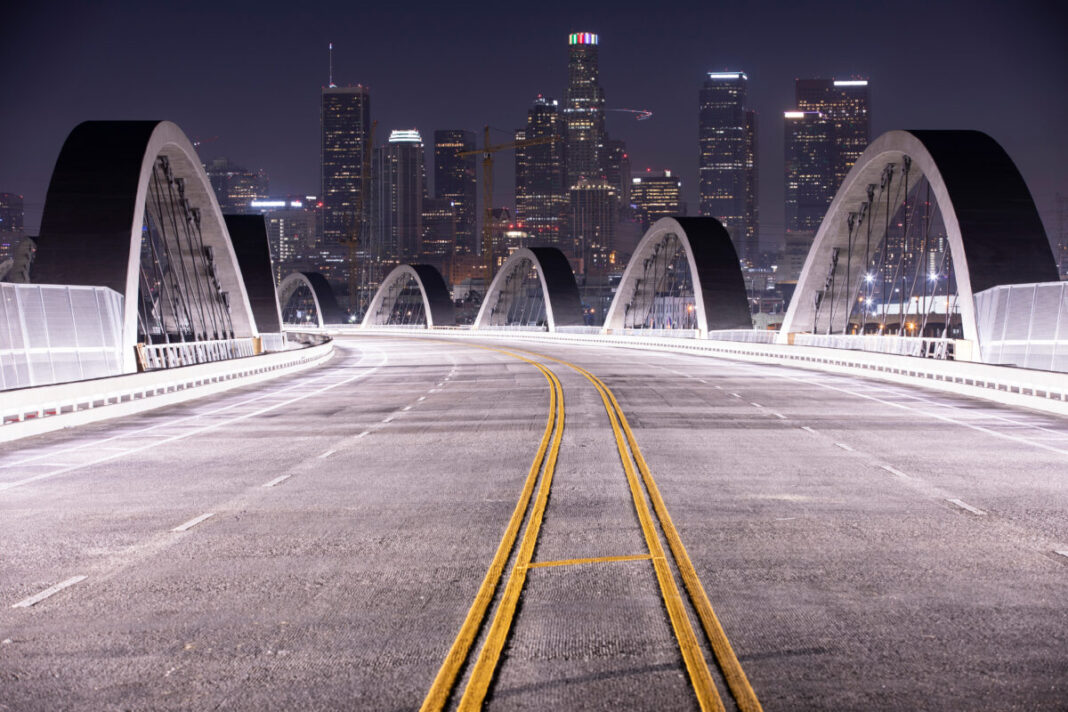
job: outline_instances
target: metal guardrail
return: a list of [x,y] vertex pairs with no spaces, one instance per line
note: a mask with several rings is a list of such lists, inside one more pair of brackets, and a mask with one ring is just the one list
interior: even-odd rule
[[967,359],[969,342],[953,339],[929,337],[917,337],[882,335],[854,335],[796,333],[791,335],[794,345],[830,348],[892,354],[915,357],[953,360],[959,356]]
[[127,415],[219,392],[314,366],[331,357],[334,343],[328,340],[320,345],[238,359],[89,380],[5,391],[0,408],[0,442],[7,441],[95,421]]

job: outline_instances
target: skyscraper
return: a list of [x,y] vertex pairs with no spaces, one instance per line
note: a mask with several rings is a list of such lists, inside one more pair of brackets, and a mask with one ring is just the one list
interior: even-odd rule
[[384,259],[402,261],[418,258],[422,250],[422,240],[423,200],[426,190],[423,141],[417,129],[392,131],[387,145],[381,149],[381,178],[387,202],[383,206],[383,217]]
[[269,181],[265,170],[252,171],[238,165],[226,158],[219,158],[211,161],[204,166],[220,207],[223,213],[241,213],[254,212],[250,205],[252,201],[267,199],[269,191]]
[[[355,212],[363,189],[362,174],[364,157],[370,150],[370,98],[368,89],[362,86],[340,87],[332,85],[322,88],[321,105],[321,199],[323,203],[323,240],[325,248],[338,252],[340,243],[348,239],[355,226]],[[363,201],[362,214],[367,216],[369,207],[369,190]]]
[[785,130],[785,208],[786,252],[781,281],[792,281],[798,277],[809,248],[823,218],[844,178],[868,144],[870,132],[869,89],[867,80],[798,79],[795,86],[797,109],[784,112]]
[[829,118],[819,111],[788,111],[784,113],[785,129],[785,212],[786,248],[781,281],[792,281],[798,278],[809,248],[832,200],[836,188],[834,156],[829,147],[833,145],[833,126]]
[[636,176],[632,179],[631,202],[645,232],[655,221],[663,217],[685,215],[685,210],[681,196],[681,179],[672,175],[670,171],[665,171],[659,175],[648,173]]
[[631,165],[624,140],[606,138],[603,165],[605,179],[610,186],[615,189],[622,208],[629,207],[630,201],[631,175]]
[[870,141],[870,117],[868,80],[797,79],[795,86],[797,111],[819,111],[830,121],[832,132],[831,144],[827,149],[833,163],[835,192]]
[[[538,145],[517,148],[515,154],[516,168],[515,172],[516,222],[529,236],[528,244],[559,246],[566,233],[566,220],[569,209],[568,186],[566,182],[565,145],[562,140]],[[539,95],[528,112],[526,127],[516,133],[516,140],[545,138],[564,135],[566,129],[556,101]]]
[[569,188],[577,185],[579,179],[598,180],[603,174],[603,159],[605,136],[604,92],[599,83],[598,48],[598,35],[580,31],[569,36],[568,84],[564,114],[567,131],[567,184]]
[[451,232],[455,234],[455,250],[461,253],[474,253],[476,249],[476,156],[456,156],[458,152],[469,151],[475,149],[475,136],[473,132],[459,129],[435,130],[434,137],[434,182],[437,212],[451,209],[453,213]]
[[571,212],[570,217],[571,231],[575,247],[565,251],[581,259],[580,273],[604,272],[614,261],[616,218],[618,199],[615,189],[602,180],[593,181],[582,179],[569,191]]
[[12,256],[14,248],[24,237],[24,201],[22,195],[3,192],[0,196],[0,261]]
[[747,75],[743,72],[709,72],[699,93],[699,179],[700,215],[716,217],[723,223],[730,233],[739,257],[744,260],[756,261],[758,248],[757,169],[756,113],[747,109]]

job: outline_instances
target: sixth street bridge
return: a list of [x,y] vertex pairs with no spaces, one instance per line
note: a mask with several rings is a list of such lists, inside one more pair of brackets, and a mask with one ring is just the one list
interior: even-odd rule
[[855,377],[693,355],[535,341],[383,335],[338,336],[331,360],[300,373],[189,402],[6,444],[0,458],[0,710],[221,709],[768,709],[1063,710],[1068,702],[1068,488],[1068,429],[1063,418],[924,389]]

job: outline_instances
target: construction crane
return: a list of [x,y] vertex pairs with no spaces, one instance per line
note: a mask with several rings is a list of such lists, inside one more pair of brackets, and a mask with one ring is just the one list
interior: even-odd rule
[[490,128],[487,124],[484,128],[483,148],[468,151],[458,152],[456,156],[482,155],[483,179],[483,204],[482,247],[487,287],[493,274],[494,257],[493,252],[493,154],[497,152],[554,143],[564,139],[557,135],[519,140],[490,146]]
[[371,123],[369,135],[362,154],[360,189],[356,197],[348,238],[344,242],[348,249],[348,281],[349,307],[352,316],[356,316],[359,308],[357,264],[361,233],[369,226],[369,220],[365,220],[365,210],[370,201],[367,199],[370,189],[371,157],[374,145],[374,138],[377,120]]

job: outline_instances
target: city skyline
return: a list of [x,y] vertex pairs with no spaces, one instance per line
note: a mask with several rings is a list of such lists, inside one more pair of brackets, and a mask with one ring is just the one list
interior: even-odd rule
[[[1,136],[0,190],[25,194],[27,232],[35,232],[52,167],[67,132],[83,119],[160,117],[175,120],[200,139],[220,138],[204,146],[204,158],[226,157],[251,169],[266,169],[274,195],[316,192],[318,168],[316,95],[328,81],[326,43],[334,42],[334,83],[370,86],[382,137],[391,129],[416,127],[427,137],[436,129],[496,127],[500,141],[523,124],[526,111],[537,94],[564,97],[568,59],[564,42],[571,31],[599,33],[601,76],[609,108],[651,109],[654,118],[638,123],[627,113],[607,111],[608,134],[626,141],[634,171],[670,169],[682,179],[685,203],[697,206],[696,99],[706,72],[743,67],[750,79],[750,104],[758,116],[762,248],[776,244],[783,230],[781,111],[791,108],[796,77],[865,77],[873,81],[873,137],[892,128],[978,128],[1003,143],[1019,164],[1052,236],[1056,230],[1056,194],[1065,192],[1066,139],[1056,130],[1066,97],[1050,90],[1066,63],[1053,29],[1053,5],[1039,2],[1007,10],[978,7],[963,18],[950,6],[926,8],[924,26],[913,28],[913,45],[907,55],[888,39],[900,31],[879,23],[876,11],[822,3],[821,21],[786,6],[766,18],[744,7],[730,10],[742,29],[734,36],[717,37],[712,49],[697,20],[722,16],[710,10],[675,11],[656,18],[624,8],[612,13],[599,6],[524,20],[499,37],[489,33],[459,49],[447,36],[476,36],[490,21],[449,19],[428,9],[396,41],[411,53],[412,63],[389,62],[384,38],[360,34],[355,11],[306,8],[296,11],[250,14],[231,9],[182,12],[112,3],[93,11],[72,7],[63,22],[49,28],[51,49],[30,67],[21,59],[51,18],[29,9],[20,9],[5,30],[4,70],[20,111],[4,112]],[[166,47],[188,32],[217,41],[196,43],[198,59],[182,77],[166,74]],[[241,49],[284,35],[286,52],[258,63],[241,57]],[[498,205],[512,205],[510,165],[502,161],[496,189]],[[131,64],[149,25],[160,29],[141,63]],[[386,27],[398,16],[376,9],[362,18]],[[672,36],[672,53],[643,51]],[[868,39],[841,28],[870,26]],[[1021,106],[1047,109],[1025,112],[1028,130],[1021,130]],[[41,107],[39,120],[29,121],[29,107]],[[127,41],[110,46],[107,39],[122,34]],[[334,22],[316,21],[332,11]],[[218,61],[224,51],[231,64]]]

